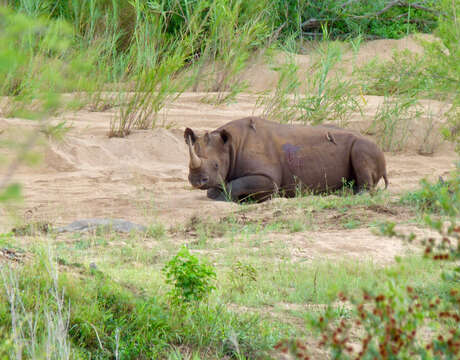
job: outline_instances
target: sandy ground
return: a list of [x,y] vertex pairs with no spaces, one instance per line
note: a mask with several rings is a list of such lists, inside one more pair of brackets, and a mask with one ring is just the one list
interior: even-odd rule
[[[65,224],[74,220],[92,217],[104,217],[121,218],[146,225],[158,221],[171,225],[186,222],[193,215],[220,217],[236,209],[239,205],[208,200],[205,192],[192,189],[187,180],[188,168],[188,154],[183,138],[183,131],[187,126],[197,130],[211,130],[231,120],[262,113],[256,105],[257,95],[253,93],[240,94],[234,103],[228,105],[214,106],[202,101],[204,93],[184,93],[176,101],[165,108],[161,116],[169,126],[145,131],[135,131],[126,138],[107,138],[109,124],[116,114],[115,108],[102,112],[81,111],[61,116],[57,121],[64,119],[71,128],[62,141],[54,141],[39,146],[44,157],[40,165],[33,167],[21,167],[14,178],[23,184],[25,198],[20,210],[19,217],[25,220],[46,220],[57,225]],[[373,243],[382,241],[365,228],[350,231],[314,232],[298,234],[290,240],[299,249],[295,255],[306,259],[331,254],[341,254],[392,257],[402,250],[395,242],[388,242],[382,247],[374,247]],[[432,156],[420,156],[413,149],[404,153],[386,154],[390,185],[388,190],[392,195],[416,187],[424,176],[433,179],[446,175],[453,169],[457,156],[450,145],[442,144]],[[412,39],[370,42],[364,45],[358,55],[358,63],[368,61],[377,51],[383,58],[389,58],[392,48],[417,50],[417,46]],[[269,88],[276,80],[276,74],[266,66],[253,67],[247,78],[252,84],[251,90],[261,90]],[[0,138],[15,134],[20,138],[33,127],[33,122],[12,118],[0,118]],[[368,123],[382,101],[380,97],[368,96],[363,114],[354,114],[351,119],[359,125]],[[6,231],[11,224],[4,210],[0,209],[0,230]],[[446,106],[438,102],[425,103],[439,115]],[[297,55],[305,63],[309,61],[308,55]],[[286,241],[286,236],[280,236],[279,241]]]

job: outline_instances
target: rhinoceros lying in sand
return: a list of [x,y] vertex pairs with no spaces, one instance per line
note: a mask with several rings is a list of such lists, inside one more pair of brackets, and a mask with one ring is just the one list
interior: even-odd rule
[[388,184],[384,155],[374,143],[352,132],[333,127],[319,126],[284,125],[253,117],[232,121],[211,132],[199,137],[188,127],[183,134],[190,151],[189,180],[193,187],[207,191],[208,198],[224,201],[229,196],[235,201],[250,197],[262,202],[275,192],[289,197],[295,195],[299,188],[320,192],[334,190],[342,187],[345,181],[353,181],[355,192],[367,189],[372,190],[383,176],[386,188]]

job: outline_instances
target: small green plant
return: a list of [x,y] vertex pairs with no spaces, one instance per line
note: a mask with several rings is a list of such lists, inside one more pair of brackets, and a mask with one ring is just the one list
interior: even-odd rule
[[450,141],[454,143],[456,152],[460,154],[460,97],[452,106],[447,115],[447,123],[441,130],[442,137],[446,140]]
[[44,134],[50,139],[52,139],[56,141],[62,141],[64,138],[67,132],[71,130],[71,126],[67,125],[67,121],[62,121],[55,125],[49,124],[45,124],[43,127],[40,131]]
[[165,237],[166,231],[164,225],[161,223],[156,223],[151,225],[147,228],[146,235],[148,237],[153,238],[157,240],[159,240]]
[[240,293],[244,293],[246,288],[252,283],[257,280],[257,271],[252,265],[244,263],[238,260],[238,261],[232,264],[231,269],[229,274],[229,278],[231,285],[232,289],[239,291]]
[[162,270],[166,277],[166,283],[174,286],[169,293],[170,298],[173,304],[178,305],[191,302],[198,302],[206,299],[215,287],[211,282],[217,277],[213,267],[209,265],[200,262],[198,258],[190,253],[187,247],[183,246],[176,255],[166,264]]

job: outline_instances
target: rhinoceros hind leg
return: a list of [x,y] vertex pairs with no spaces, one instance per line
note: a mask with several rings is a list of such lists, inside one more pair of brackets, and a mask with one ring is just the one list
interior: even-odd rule
[[352,164],[355,176],[356,186],[358,192],[369,190],[372,193],[376,184],[375,178],[378,171],[378,165],[376,159],[376,152],[378,149],[368,141],[358,140],[353,145],[351,156]]

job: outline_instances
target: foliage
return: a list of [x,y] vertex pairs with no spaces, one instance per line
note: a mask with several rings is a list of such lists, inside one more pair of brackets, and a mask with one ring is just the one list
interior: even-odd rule
[[251,282],[255,282],[257,279],[257,270],[253,266],[249,264],[243,263],[240,260],[231,265],[231,270],[229,274],[229,278],[233,289],[237,290],[242,293],[243,293],[245,289]]
[[214,269],[209,265],[200,262],[199,259],[190,253],[187,247],[182,247],[176,255],[167,263],[163,269],[166,279],[166,283],[174,286],[170,292],[170,296],[173,303],[177,305],[194,301],[201,301],[205,299],[215,287],[211,282],[216,276]]
[[0,180],[0,203],[13,198],[18,200],[20,193],[20,185],[10,183],[13,175],[20,164],[32,158],[31,150],[38,138],[40,130],[48,132],[52,129],[46,122],[49,117],[57,112],[64,105],[60,98],[60,93],[68,89],[69,84],[79,84],[88,74],[88,65],[91,61],[82,50],[78,55],[72,50],[73,33],[68,24],[61,20],[35,19],[21,13],[17,13],[8,8],[0,7],[0,77],[0,95],[6,96],[2,102],[2,112],[10,116],[16,116],[39,121],[36,131],[31,131],[24,141],[15,141],[10,143],[3,139],[0,143],[0,150],[6,148],[12,150],[8,165]]
[[340,62],[342,54],[339,45],[327,41],[327,35],[325,40],[318,48],[319,59],[312,67],[312,71],[307,73],[307,85],[305,91],[305,95],[299,98],[297,106],[300,112],[299,120],[311,124],[316,125],[328,120],[337,121],[339,126],[345,126],[351,113],[353,112],[360,111],[360,107],[356,90],[356,84],[349,80],[345,80],[341,78],[340,69],[336,72],[335,76],[331,76],[330,73],[333,67]]
[[[458,357],[460,353],[460,268],[456,262],[460,257],[460,229],[458,225],[459,201],[457,196],[446,196],[449,186],[434,186],[422,181],[422,191],[411,197],[419,200],[426,193],[430,206],[426,210],[441,209],[448,219],[437,219],[430,216],[425,216],[425,223],[440,235],[439,242],[432,237],[421,240],[425,246],[424,257],[439,262],[452,262],[452,266],[445,268],[440,280],[447,285],[448,291],[442,298],[437,296],[430,298],[423,297],[409,285],[405,288],[396,285],[397,272],[387,283],[383,292],[377,292],[372,288],[365,289],[362,297],[339,295],[339,301],[348,303],[351,308],[351,317],[337,319],[336,311],[330,306],[321,317],[312,318],[310,324],[312,328],[321,338],[319,346],[329,350],[335,359],[389,359],[393,358],[404,359],[411,359],[417,356],[423,359],[445,358],[449,359]],[[310,355],[309,347],[298,341],[284,341],[275,346],[279,352],[291,352],[295,358],[302,359]],[[413,234],[406,235],[396,232],[394,223],[382,225],[382,233],[387,236],[396,236],[405,241],[414,241],[417,237]],[[448,184],[454,183],[458,193],[458,173],[454,173]]]
[[403,204],[407,204],[416,207],[419,212],[426,213],[433,213],[448,216],[458,216],[460,213],[460,175],[458,169],[454,172],[455,176],[451,176],[448,180],[444,181],[442,178],[437,182],[433,184],[424,179],[421,182],[421,188],[417,190],[408,192],[402,196],[400,200]]
[[[216,358],[231,356],[250,357],[269,349],[279,336],[278,331],[255,315],[233,314],[220,305],[196,304],[185,312],[171,310],[163,294],[134,294],[132,290],[120,284],[98,268],[91,268],[61,261],[57,264],[44,252],[38,249],[32,262],[13,267],[0,263],[0,344],[0,356],[11,358],[15,351],[21,350],[24,358],[40,358],[47,354],[57,359],[65,359],[57,352],[63,350],[70,351],[70,358],[116,358],[116,354],[123,359],[167,358],[173,347],[185,345]],[[52,326],[62,320],[62,327],[53,332]],[[59,339],[68,341],[61,346],[57,343]],[[33,349],[37,356],[30,356]],[[17,333],[12,332],[15,325]]]
[[411,1],[401,1],[397,2],[388,0],[364,1],[329,0],[313,2],[307,1],[301,2],[294,0],[287,1],[276,1],[277,24],[286,24],[286,32],[304,31],[306,36],[313,36],[318,35],[318,30],[326,24],[330,33],[333,38],[348,36],[352,37],[362,34],[376,37],[399,38],[411,32],[429,32],[436,26],[437,14],[435,7],[436,1],[426,1],[422,2],[424,9],[409,6]]
[[379,106],[370,126],[368,132],[375,133],[378,144],[383,151],[391,151],[396,152],[405,149],[407,143],[410,138],[412,127],[416,120],[421,117],[421,112],[418,107],[417,99],[412,97],[385,97],[383,103]]
[[61,104],[59,100],[59,93],[65,91],[71,86],[78,84],[88,75],[88,67],[91,61],[83,51],[77,54],[72,50],[73,32],[65,21],[57,20],[34,19],[19,13],[14,13],[9,9],[0,7],[0,40],[4,45],[0,50],[0,95],[14,95],[14,101],[9,106],[15,114],[19,114],[23,117],[37,119],[43,119],[55,112]]
[[274,91],[266,93],[259,97],[258,104],[264,106],[263,114],[269,118],[284,123],[295,121],[299,121],[305,124],[317,125],[327,121],[335,121],[340,126],[346,126],[351,113],[361,111],[358,88],[355,81],[343,79],[342,70],[339,66],[342,56],[342,49],[340,43],[329,41],[326,28],[324,30],[326,34],[325,40],[318,44],[313,53],[316,58],[314,62],[305,72],[305,86],[301,86],[299,79],[299,67],[296,63],[294,56],[288,54],[286,62],[274,68],[279,74],[278,82]]
[[405,50],[400,52],[394,52],[391,60],[382,63],[375,58],[355,71],[363,88],[363,92],[370,95],[388,95],[392,96],[399,95],[412,95],[418,93],[427,95],[428,89],[432,88],[432,83],[436,80],[429,76],[426,69],[427,61],[423,56]]
[[296,109],[293,105],[296,101],[296,95],[300,86],[300,82],[298,79],[298,72],[299,68],[293,55],[288,52],[285,59],[281,64],[273,66],[273,69],[278,72],[279,76],[275,89],[272,93],[268,92],[261,95],[257,100],[257,105],[263,107],[263,116],[268,119],[278,121],[281,123],[290,123],[296,116]]
[[[460,318],[458,305],[460,292],[452,290],[446,302],[438,298],[434,298],[429,301],[422,300],[411,287],[399,288],[391,281],[387,283],[387,290],[383,293],[375,294],[370,290],[363,293],[362,299],[348,298],[343,295],[340,296],[342,301],[349,301],[356,311],[351,319],[343,318],[337,322],[335,311],[330,308],[319,318],[311,320],[311,325],[319,332],[321,339],[319,346],[330,349],[333,359],[412,359],[418,356],[425,359],[440,358],[455,358],[460,352],[459,330]],[[308,357],[309,351],[308,347],[298,342],[283,342],[277,345],[277,349],[284,352],[291,351],[296,358],[301,359]],[[434,325],[428,336],[422,330],[428,324]],[[356,332],[362,333],[358,341],[352,340]],[[442,323],[442,330],[436,330],[436,322]]]

